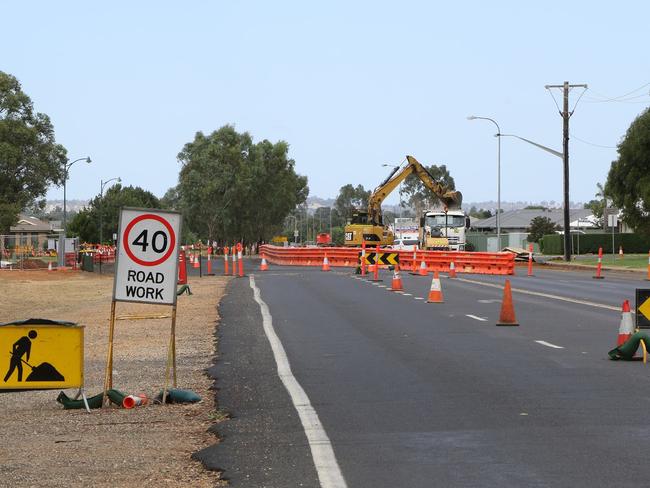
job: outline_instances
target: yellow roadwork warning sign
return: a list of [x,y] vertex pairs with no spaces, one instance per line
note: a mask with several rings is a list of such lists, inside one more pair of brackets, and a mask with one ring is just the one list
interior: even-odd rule
[[40,319],[32,319],[0,325],[0,389],[50,389],[83,387],[84,357],[83,347],[84,341],[84,327],[68,322],[59,322]]

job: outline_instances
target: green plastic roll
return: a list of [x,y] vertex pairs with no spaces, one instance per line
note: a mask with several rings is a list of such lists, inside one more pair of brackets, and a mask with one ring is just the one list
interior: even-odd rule
[[639,347],[641,339],[645,341],[646,345],[650,345],[650,337],[644,332],[639,331],[635,333],[623,344],[608,352],[609,358],[612,360],[632,360]]
[[[83,409],[85,406],[83,399],[74,400],[70,398],[62,391],[61,391],[57,398],[57,402],[61,403],[65,409]],[[111,402],[121,407],[122,406],[122,402],[126,394],[116,389],[109,389],[107,395]],[[89,408],[94,409],[102,407],[103,393],[87,398]]]
[[[196,393],[190,390],[176,389],[167,389],[166,403],[195,403],[201,401],[201,397]],[[162,389],[155,400],[160,403],[162,402],[163,394]]]

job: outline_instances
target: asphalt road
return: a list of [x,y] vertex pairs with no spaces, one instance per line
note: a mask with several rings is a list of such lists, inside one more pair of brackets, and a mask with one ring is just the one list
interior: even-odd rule
[[[521,267],[511,279],[515,309],[520,327],[495,327],[501,305],[503,277],[460,275],[460,279],[442,279],[444,304],[425,303],[431,279],[404,274],[405,294],[389,292],[390,274],[382,273],[383,283],[374,284],[339,269],[327,274],[316,268],[272,267],[267,273],[255,272],[255,279],[296,378],[311,401],[330,440],[347,487],[536,487],[649,486],[650,415],[649,372],[641,362],[609,362],[606,352],[616,344],[622,299],[634,300],[634,288],[646,286],[640,275],[623,274],[596,281],[587,273],[536,270],[536,277],[528,278]],[[305,436],[287,393],[279,380],[248,279],[233,280],[221,306],[220,358],[214,371],[220,406],[236,418],[215,427],[223,442],[198,454],[208,466],[222,469],[235,486],[319,486]]]

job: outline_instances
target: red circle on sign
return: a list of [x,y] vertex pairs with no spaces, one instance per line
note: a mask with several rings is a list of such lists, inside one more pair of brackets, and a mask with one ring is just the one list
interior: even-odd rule
[[[170,224],[163,218],[154,214],[144,214],[135,218],[128,224],[123,235],[123,245],[126,253],[135,263],[145,266],[155,266],[161,264],[171,256],[175,247],[175,234]],[[160,258],[154,261],[145,261],[135,256],[129,247],[128,236],[132,228],[139,222],[143,220],[148,220],[148,219],[160,222],[168,230],[170,237],[170,243],[169,250]]]

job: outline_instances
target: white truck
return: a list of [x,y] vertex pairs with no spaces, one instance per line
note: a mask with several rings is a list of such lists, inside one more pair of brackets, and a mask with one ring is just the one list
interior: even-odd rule
[[469,218],[462,209],[455,209],[453,210],[430,210],[424,211],[420,219],[420,245],[422,249],[464,251],[466,243],[466,231],[469,227],[470,222]]

